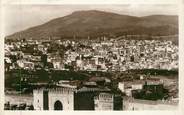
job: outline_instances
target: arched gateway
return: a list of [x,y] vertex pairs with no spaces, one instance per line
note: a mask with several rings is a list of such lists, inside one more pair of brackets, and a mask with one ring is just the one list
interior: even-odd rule
[[63,110],[63,106],[61,102],[58,100],[54,103],[54,110]]
[[67,88],[59,87],[57,88],[51,88],[47,89],[45,88],[35,89],[33,92],[34,97],[34,101],[33,104],[35,109],[38,110],[74,110],[74,89],[72,88]]

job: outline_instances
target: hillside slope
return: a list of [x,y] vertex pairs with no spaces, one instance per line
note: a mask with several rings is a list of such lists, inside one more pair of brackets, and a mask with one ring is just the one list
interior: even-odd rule
[[139,34],[160,35],[171,35],[178,34],[178,17],[176,16],[159,15],[155,15],[143,17],[137,17],[125,15],[123,15],[107,12],[92,10],[88,10],[90,11],[78,11],[66,16],[54,19],[44,24],[38,26],[32,27],[23,31],[15,33],[6,37],[7,38],[23,38],[30,39],[28,38],[37,39],[41,39],[55,36],[63,38],[73,38],[74,36],[77,38],[86,38],[90,35],[90,38],[94,38],[101,36],[119,36],[127,34]]

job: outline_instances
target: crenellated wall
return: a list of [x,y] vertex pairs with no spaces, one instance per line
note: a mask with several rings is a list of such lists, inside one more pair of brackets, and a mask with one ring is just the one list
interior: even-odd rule
[[94,100],[95,104],[95,110],[113,110],[114,106],[113,108],[113,95],[108,93],[100,93],[99,95],[95,96]]

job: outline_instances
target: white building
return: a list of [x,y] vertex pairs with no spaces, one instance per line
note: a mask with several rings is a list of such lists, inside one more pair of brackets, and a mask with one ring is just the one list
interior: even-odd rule
[[24,60],[18,60],[17,63],[19,67],[26,69],[34,69],[34,64],[35,63]]
[[124,82],[123,84],[123,82],[119,82],[118,84],[118,88],[123,92],[125,92]]
[[72,88],[57,88],[55,89],[38,89],[33,91],[33,98],[34,96],[33,103],[34,109],[39,110],[74,110],[74,93]]
[[139,81],[127,82],[120,82],[118,83],[118,87],[121,91],[122,92],[126,94],[127,96],[131,96],[132,94],[132,90],[139,90],[143,89],[143,84],[144,86],[145,82],[141,80],[137,80]]
[[95,105],[95,110],[113,110],[113,95],[108,93],[100,93],[99,95],[95,97],[94,101]]

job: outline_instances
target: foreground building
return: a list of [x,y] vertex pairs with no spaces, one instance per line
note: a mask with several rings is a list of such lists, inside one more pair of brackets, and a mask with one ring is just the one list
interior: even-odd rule
[[33,103],[34,109],[39,110],[118,110],[122,109],[122,104],[117,103],[119,102],[122,103],[121,97],[116,95],[112,94],[109,89],[101,88],[90,88],[84,87],[79,89],[59,87],[57,88],[52,88],[46,89],[48,88],[35,89],[33,92]]

